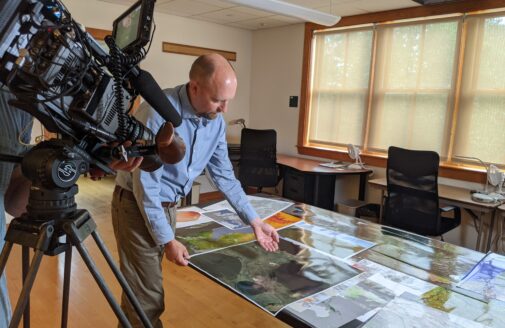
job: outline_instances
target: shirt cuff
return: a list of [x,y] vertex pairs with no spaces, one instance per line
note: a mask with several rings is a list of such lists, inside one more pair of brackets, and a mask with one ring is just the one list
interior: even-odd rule
[[155,242],[159,245],[164,245],[171,241],[175,238],[174,233],[170,225],[165,217],[161,219],[153,220],[150,221],[151,229],[152,236]]

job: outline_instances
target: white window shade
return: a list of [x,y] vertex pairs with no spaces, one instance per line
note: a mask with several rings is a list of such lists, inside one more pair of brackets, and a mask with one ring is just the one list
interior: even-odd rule
[[310,98],[310,111],[309,142],[313,143],[346,145],[350,143],[361,145],[363,137],[366,116],[370,74],[373,34],[372,27],[365,29],[327,34],[316,34],[313,45],[316,56],[312,72],[312,84]]
[[498,163],[505,163],[505,57],[503,51],[505,47],[505,16],[499,16],[472,16],[467,18],[467,23],[468,36],[465,48],[461,96],[458,125],[456,133],[454,151],[455,155],[478,157],[485,162]]
[[372,111],[368,145],[368,149],[385,151],[390,145],[411,149],[432,150],[445,155],[448,142],[453,104],[453,86],[455,79],[457,57],[459,22],[454,20],[436,22],[418,23],[414,25],[385,25],[378,27],[378,48],[377,52]]

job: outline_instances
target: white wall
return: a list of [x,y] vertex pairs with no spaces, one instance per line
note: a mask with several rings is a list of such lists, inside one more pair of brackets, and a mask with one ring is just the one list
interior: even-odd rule
[[[142,68],[148,70],[156,79],[162,88],[171,87],[187,82],[189,69],[196,57],[183,55],[163,53],[161,49],[163,41],[237,52],[237,61],[232,63],[237,73],[239,86],[236,97],[230,104],[229,112],[224,116],[227,121],[237,118],[243,118],[249,121],[252,32],[236,28],[159,13],[155,13],[156,30],[150,51],[146,58],[141,64]],[[126,6],[93,0],[63,0],[75,20],[87,27],[112,30],[112,21],[127,9]],[[228,130],[232,141],[239,138],[240,130],[232,127]]]
[[304,32],[304,24],[295,24],[297,25],[254,31],[253,36],[250,121],[246,123],[248,127],[262,129],[275,129],[277,133],[277,148],[279,153],[290,154],[296,154],[299,108],[292,108],[288,107],[289,96],[299,96],[301,87]]

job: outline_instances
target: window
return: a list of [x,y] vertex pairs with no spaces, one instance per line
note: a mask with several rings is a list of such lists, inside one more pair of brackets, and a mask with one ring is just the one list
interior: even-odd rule
[[368,148],[378,151],[386,151],[390,145],[411,149],[431,149],[441,154],[446,153],[448,133],[453,104],[451,95],[453,90],[457,48],[458,20],[408,25],[392,26],[386,25],[377,28],[377,55],[369,132]]
[[314,39],[315,55],[317,56],[314,61],[312,92],[310,102],[313,109],[310,113],[310,141],[325,144],[361,144],[366,116],[371,63],[372,41],[373,34],[372,28],[362,30],[356,30],[338,33],[316,35]]
[[468,35],[466,41],[464,63],[462,75],[462,84],[456,132],[454,143],[454,154],[458,155],[478,157],[486,162],[505,164],[505,57],[503,53],[505,46],[505,14],[501,16],[480,16],[470,17],[466,20]]
[[357,144],[369,154],[386,154],[389,146],[397,146],[412,149],[434,150],[447,162],[457,162],[457,155],[477,157],[487,162],[505,165],[505,71],[505,57],[502,50],[505,46],[505,13],[464,15],[376,25],[372,26],[315,32],[312,41],[310,79],[310,87],[308,91],[308,110],[304,136],[301,140],[304,147],[340,150],[348,143]]

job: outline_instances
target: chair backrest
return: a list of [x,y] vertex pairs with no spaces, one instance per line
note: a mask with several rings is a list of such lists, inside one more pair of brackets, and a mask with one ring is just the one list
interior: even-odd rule
[[385,212],[385,223],[396,227],[424,235],[437,235],[440,228],[439,211],[438,184],[438,178],[439,156],[436,152],[430,151],[425,151],[409,150],[396,147],[390,147],[388,151],[387,172],[387,187],[388,197],[386,201]]
[[239,162],[239,180],[243,186],[260,187],[276,187],[279,175],[276,156],[276,142],[277,140],[276,131],[271,129],[267,130],[260,130],[244,128],[241,133],[240,159]]

